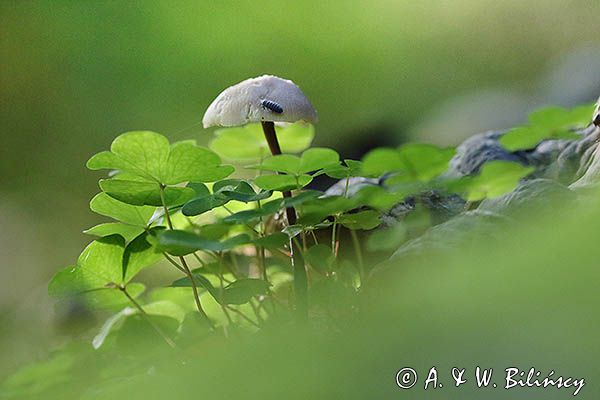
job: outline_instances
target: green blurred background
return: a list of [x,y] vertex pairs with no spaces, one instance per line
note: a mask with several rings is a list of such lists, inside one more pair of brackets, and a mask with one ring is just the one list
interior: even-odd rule
[[43,357],[54,339],[54,312],[44,286],[54,271],[74,261],[88,239],[80,231],[102,220],[88,211],[87,202],[96,193],[99,174],[86,171],[84,164],[91,154],[107,148],[117,134],[132,129],[152,129],[175,139],[194,138],[206,143],[211,135],[199,125],[204,109],[222,89],[245,78],[270,73],[295,80],[320,112],[316,144],[330,146],[347,156],[358,157],[374,146],[399,144],[410,139],[451,145],[480,130],[510,127],[523,121],[528,111],[543,104],[571,105],[594,100],[600,92],[598,25],[600,3],[596,0],[494,1],[490,0],[352,1],[118,1],[5,1],[0,2],[0,137],[0,253],[2,289],[0,293],[0,378],[27,360]]

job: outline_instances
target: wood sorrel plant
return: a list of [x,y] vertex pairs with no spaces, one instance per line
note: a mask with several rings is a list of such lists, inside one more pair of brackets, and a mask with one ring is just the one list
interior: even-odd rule
[[[276,316],[285,320],[293,306],[293,276],[290,263],[290,241],[302,251],[308,278],[310,310],[328,309],[327,296],[345,294],[351,299],[365,283],[371,267],[363,252],[379,253],[392,251],[405,240],[405,220],[380,228],[382,215],[407,196],[431,189],[460,194],[466,201],[475,202],[511,191],[533,169],[515,163],[494,161],[485,164],[478,176],[450,180],[442,178],[455,151],[422,144],[372,150],[361,160],[342,160],[333,149],[309,147],[315,132],[310,124],[297,123],[281,127],[277,133],[284,154],[271,157],[260,124],[217,130],[209,148],[197,146],[193,140],[170,143],[162,134],[146,131],[127,132],[117,137],[109,149],[92,156],[86,165],[93,170],[110,170],[109,178],[100,180],[101,192],[90,201],[91,210],[114,220],[88,229],[86,233],[99,237],[85,248],[75,264],[58,272],[49,284],[49,294],[85,303],[89,308],[121,310],[108,320],[94,340],[94,346],[100,346],[109,333],[119,327],[119,322],[131,315],[141,315],[166,343],[175,347],[181,329],[166,331],[157,321],[158,317],[171,318],[180,329],[193,313],[199,314],[211,329],[260,329],[266,321]],[[170,269],[182,276],[169,284],[146,291],[145,285],[135,281],[141,271],[155,265]],[[343,192],[333,195],[306,188],[319,174],[346,181]],[[350,191],[347,178],[386,176],[381,182]],[[298,212],[296,224],[289,226],[278,221],[290,206]],[[351,240],[340,245],[340,236],[347,232]],[[222,157],[239,166],[222,165]],[[352,300],[343,303],[352,309]],[[365,242],[358,235],[369,235]]]

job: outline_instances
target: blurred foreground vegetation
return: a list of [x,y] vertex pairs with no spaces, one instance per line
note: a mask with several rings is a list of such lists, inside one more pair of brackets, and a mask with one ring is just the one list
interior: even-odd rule
[[[3,1],[0,5],[0,101],[2,152],[0,159],[0,234],[2,290],[0,294],[0,377],[5,377],[32,360],[47,360],[48,349],[76,337],[89,328],[64,325],[47,296],[46,283],[57,268],[74,259],[89,239],[79,232],[101,220],[87,209],[87,199],[98,190],[95,178],[82,167],[90,155],[106,147],[118,133],[142,127],[166,133],[172,141],[191,136],[204,143],[211,135],[199,127],[200,116],[214,95],[231,83],[267,72],[295,79],[319,110],[316,143],[336,148],[342,155],[359,157],[376,144],[397,145],[416,131],[429,141],[457,144],[455,137],[441,138],[447,129],[421,128],[433,109],[456,97],[495,89],[526,95],[527,102],[504,96],[496,112],[463,114],[453,111],[443,116],[441,125],[449,130],[448,116],[455,115],[473,129],[504,128],[508,125],[486,119],[514,106],[523,122],[528,109],[544,101],[568,106],[593,97],[577,98],[579,84],[565,84],[579,73],[551,68],[574,52],[587,57],[594,54],[600,3],[591,0],[569,1],[409,1],[265,2],[123,2]],[[292,365],[317,365],[304,380],[347,391],[349,397],[376,393],[387,388],[397,395],[392,375],[412,357],[428,367],[438,353],[442,362],[461,355],[469,368],[474,358],[465,349],[491,362],[504,357],[519,361],[519,355],[545,354],[538,367],[573,364],[568,373],[585,375],[597,353],[590,332],[598,332],[591,312],[598,304],[592,296],[596,276],[592,257],[587,256],[597,218],[592,204],[570,216],[558,212],[535,221],[545,232],[519,232],[510,243],[484,244],[472,253],[428,261],[413,268],[397,268],[402,277],[388,283],[395,286],[364,307],[367,321],[350,322],[343,335],[334,337],[276,331],[257,338],[248,347],[200,345],[201,351],[178,377],[193,380],[204,373],[203,389],[237,390],[231,382],[258,382],[257,387],[289,390],[287,397],[311,386],[294,383]],[[66,382],[75,372],[91,374],[53,389],[58,398],[70,397],[61,390],[97,392],[89,382],[96,381],[104,393],[122,390],[111,354],[97,366],[74,364],[69,352],[91,353],[89,332],[81,343],[50,364],[14,377],[7,385],[19,398],[21,389],[50,396],[39,385]],[[175,363],[170,356],[150,355],[151,363],[118,364],[139,374],[122,382],[139,382],[141,396],[154,389],[143,375]],[[594,395],[592,376],[583,394]],[[322,369],[339,371],[339,379],[322,373]],[[536,362],[535,356],[522,358],[524,364]],[[362,373],[346,379],[350,369]],[[182,382],[182,390],[194,390]]]
[[587,378],[580,398],[594,398],[599,394],[597,360],[598,306],[597,283],[600,278],[594,251],[595,232],[600,220],[597,204],[596,200],[577,209],[566,209],[557,204],[558,212],[524,220],[526,228],[515,229],[509,239],[493,242],[482,241],[468,250],[391,263],[372,279],[361,297],[360,314],[336,320],[340,330],[320,329],[318,323],[306,330],[276,326],[244,338],[205,337],[193,332],[179,351],[172,351],[140,320],[132,320],[123,328],[126,333],[112,350],[94,351],[88,341],[70,344],[49,361],[23,370],[5,384],[4,392],[24,399],[26,394],[42,395],[46,398],[69,398],[84,393],[83,398],[113,398],[127,393],[128,398],[159,398],[208,394],[214,398],[323,398],[335,395],[347,398],[423,398],[422,382],[410,391],[401,391],[394,383],[395,372],[406,366],[414,367],[422,377],[431,366],[438,367],[444,388],[426,392],[433,398],[567,398],[572,394],[565,389],[473,389],[473,382],[454,389],[448,373],[453,366],[467,368],[470,375],[476,366],[492,368],[499,372],[511,366],[527,369],[534,367],[546,374],[552,369],[561,375]]

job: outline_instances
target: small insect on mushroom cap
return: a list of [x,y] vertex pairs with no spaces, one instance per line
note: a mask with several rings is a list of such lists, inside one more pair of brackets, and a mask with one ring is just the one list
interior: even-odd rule
[[244,125],[250,122],[272,121],[277,122],[290,122],[303,121],[313,123],[317,123],[317,114],[314,108],[299,87],[290,80],[268,75],[258,77],[245,80],[224,90],[209,106],[203,117],[203,126],[207,128],[213,126],[223,126],[227,127]]

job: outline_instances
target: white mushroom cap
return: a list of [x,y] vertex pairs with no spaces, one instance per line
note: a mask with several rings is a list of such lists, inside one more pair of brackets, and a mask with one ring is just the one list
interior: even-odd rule
[[272,121],[281,122],[295,122],[300,120],[313,123],[317,122],[317,114],[311,103],[297,86],[292,81],[269,75],[264,75],[259,77],[245,80],[224,90],[210,105],[205,113],[202,121],[204,128],[215,126],[240,126],[250,122]]

